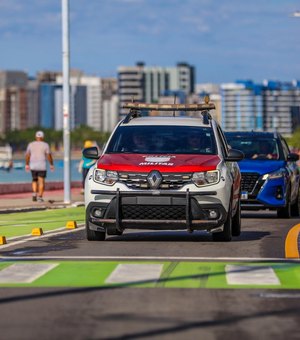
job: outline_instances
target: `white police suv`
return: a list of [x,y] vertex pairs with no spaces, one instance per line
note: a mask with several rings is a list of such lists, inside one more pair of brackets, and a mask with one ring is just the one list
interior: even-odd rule
[[197,230],[206,230],[212,233],[213,241],[230,241],[233,236],[238,236],[241,230],[240,207],[240,185],[241,177],[239,168],[236,162],[243,158],[243,153],[228,147],[221,128],[208,112],[216,107],[207,99],[205,103],[197,104],[163,104],[129,103],[124,106],[128,109],[128,115],[117,126],[112,133],[101,155],[95,147],[84,150],[84,156],[93,159],[98,159],[94,168],[90,169],[85,182],[86,232],[88,241],[105,240],[106,235],[121,235],[125,229],[186,230],[190,232]]

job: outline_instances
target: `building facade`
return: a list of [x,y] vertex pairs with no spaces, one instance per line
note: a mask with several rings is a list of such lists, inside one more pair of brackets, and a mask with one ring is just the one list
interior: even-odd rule
[[27,84],[28,78],[26,73],[21,71],[0,71],[0,134],[3,134],[8,131],[17,130],[23,129],[27,127],[28,108],[27,101]]
[[178,63],[176,67],[147,67],[143,62],[139,62],[133,67],[122,66],[118,68],[118,90],[120,113],[121,117],[128,112],[122,108],[125,102],[133,101],[153,103],[158,102],[160,97],[167,91],[182,91],[187,95],[194,93],[195,71],[194,67],[186,63]]
[[264,112],[264,131],[272,131],[276,130],[284,135],[289,136],[293,133],[296,128],[300,126],[300,82],[295,81],[291,82],[265,81],[264,84],[263,98]]
[[250,130],[263,131],[263,103],[262,88],[260,85],[256,85],[251,82],[239,82],[235,83],[221,84],[220,88],[221,102],[221,125],[225,131],[248,131]]

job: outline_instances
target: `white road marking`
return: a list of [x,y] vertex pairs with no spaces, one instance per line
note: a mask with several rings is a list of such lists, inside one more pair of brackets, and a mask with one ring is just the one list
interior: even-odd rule
[[[232,261],[258,262],[263,262],[270,261],[278,263],[278,262],[289,263],[299,263],[300,259],[273,258],[267,258],[245,257],[188,257],[180,256],[182,257],[174,256],[65,256],[28,256],[24,257],[16,256],[0,256],[0,261],[13,260],[17,261],[32,260],[54,260],[58,259],[63,260],[113,260],[125,261],[130,260],[153,261],[207,261],[214,262],[225,261],[223,262]],[[3,246],[0,246],[0,252]],[[79,229],[74,229],[75,231]],[[36,240],[36,236],[34,239]],[[18,252],[16,249],[16,253]]]
[[280,282],[276,274],[272,268],[267,266],[252,266],[230,265],[226,265],[225,267],[227,283],[231,285],[280,285]]
[[106,280],[106,283],[129,283],[145,281],[157,281],[161,274],[163,268],[163,264],[119,264],[116,268]]
[[26,283],[31,283],[58,265],[59,264],[48,264],[26,263],[17,263],[5,268],[0,271],[0,283],[3,284]]

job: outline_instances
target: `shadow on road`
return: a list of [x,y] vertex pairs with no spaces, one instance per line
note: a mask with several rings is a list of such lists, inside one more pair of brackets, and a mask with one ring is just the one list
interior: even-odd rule
[[[107,237],[106,241],[113,242],[129,242],[127,241],[136,242],[149,242],[153,241],[158,242],[212,242],[215,244],[212,240],[211,234],[204,232],[199,232],[195,231],[194,233],[190,234],[186,232],[165,231],[145,232],[133,232],[127,233],[126,232],[121,236],[111,236]],[[248,241],[252,241],[259,240],[265,237],[270,235],[270,232],[254,231],[243,231],[239,237],[233,237],[231,242]],[[217,243],[222,243],[221,241]]]

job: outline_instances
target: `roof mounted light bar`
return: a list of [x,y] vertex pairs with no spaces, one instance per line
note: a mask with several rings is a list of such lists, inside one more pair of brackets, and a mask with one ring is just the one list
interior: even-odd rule
[[174,112],[173,116],[175,116],[175,111],[200,111],[202,116],[203,116],[203,120],[204,124],[209,124],[209,122],[212,118],[209,112],[209,110],[215,109],[215,104],[210,101],[209,96],[204,96],[204,103],[194,104],[154,104],[150,103],[130,102],[124,104],[123,107],[124,108],[130,109],[129,113],[128,113],[123,122],[123,123],[127,124],[130,120],[134,118],[141,117],[141,110],[165,111],[172,111]]
[[158,104],[144,103],[132,102],[128,102],[123,105],[123,108],[125,108],[133,110],[147,110],[168,111],[200,111],[216,109],[214,103],[208,102],[209,103],[193,104]]

